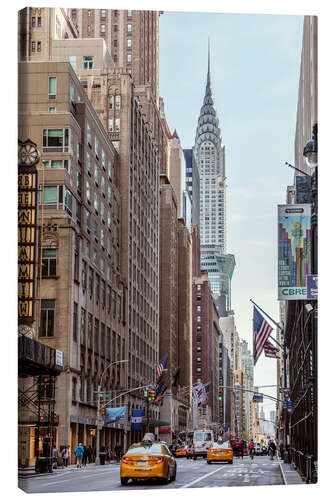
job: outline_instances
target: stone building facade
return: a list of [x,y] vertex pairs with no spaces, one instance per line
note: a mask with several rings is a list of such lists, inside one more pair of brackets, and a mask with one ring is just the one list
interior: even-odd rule
[[[117,171],[119,167],[119,157],[69,63],[41,62],[19,64],[19,139],[31,138],[41,151],[43,165],[40,170],[40,272],[38,282],[39,309],[37,330],[39,339],[64,352],[65,370],[57,380],[57,398],[55,410],[59,418],[56,439],[57,446],[70,445],[72,454],[78,441],[94,445],[93,433],[96,428],[96,391],[99,378],[108,364],[125,356],[128,350],[127,325],[127,287],[120,270],[120,245],[121,205]],[[125,364],[109,368],[104,379],[103,389],[108,392],[127,383],[127,368]],[[111,427],[102,430],[102,444],[126,443],[125,426],[121,430],[111,433]]]

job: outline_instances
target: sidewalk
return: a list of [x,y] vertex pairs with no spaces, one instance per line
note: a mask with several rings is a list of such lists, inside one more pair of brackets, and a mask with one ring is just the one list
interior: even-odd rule
[[[24,468],[18,468],[18,476],[20,479],[25,478],[30,478],[46,476],[62,473],[66,471],[76,470],[77,468],[76,464],[72,464],[67,467],[57,467],[55,470],[54,468],[52,473],[48,472],[49,473],[36,473],[34,467]],[[82,466],[82,469],[99,468],[105,468],[111,465],[120,465],[120,463],[115,460],[111,460],[110,464],[106,463],[105,465],[101,465],[97,466],[93,463],[87,464],[86,467]]]
[[297,471],[292,464],[286,463],[284,461],[280,460],[278,462],[280,467],[282,478],[285,485],[301,484],[305,484],[301,477]]

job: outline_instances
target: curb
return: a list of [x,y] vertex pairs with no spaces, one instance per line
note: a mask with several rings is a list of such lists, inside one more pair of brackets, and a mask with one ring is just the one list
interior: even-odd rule
[[279,460],[279,465],[282,478],[284,486],[285,485],[289,484],[287,483],[285,475],[280,461]]

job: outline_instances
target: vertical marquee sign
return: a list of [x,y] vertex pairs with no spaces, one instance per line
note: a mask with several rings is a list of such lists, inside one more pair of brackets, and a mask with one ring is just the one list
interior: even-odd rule
[[34,308],[36,267],[37,239],[37,202],[38,178],[37,165],[40,159],[40,155],[37,149],[37,145],[29,139],[24,142],[19,141],[18,150],[18,317],[19,323],[26,322],[30,323],[33,322],[35,313]]
[[278,300],[307,300],[306,278],[311,272],[311,247],[312,243],[311,220],[311,204],[292,204],[288,205],[278,205]]

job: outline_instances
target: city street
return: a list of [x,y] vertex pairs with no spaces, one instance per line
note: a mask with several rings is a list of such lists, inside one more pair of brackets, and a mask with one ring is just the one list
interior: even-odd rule
[[235,486],[280,485],[283,483],[278,460],[270,461],[268,457],[257,456],[252,462],[250,458],[245,456],[243,460],[236,457],[233,464],[220,463],[212,464],[207,464],[203,458],[196,461],[177,458],[177,477],[175,482],[164,485],[156,481],[140,481],[135,483],[131,482],[126,486],[121,486],[119,476],[120,465],[115,463],[103,466],[90,465],[86,468],[77,469],[73,466],[66,470],[61,470],[51,475],[23,479],[19,479],[19,487],[28,493],[74,492],[83,491],[103,491],[145,489],[160,488],[203,488],[212,487]]

